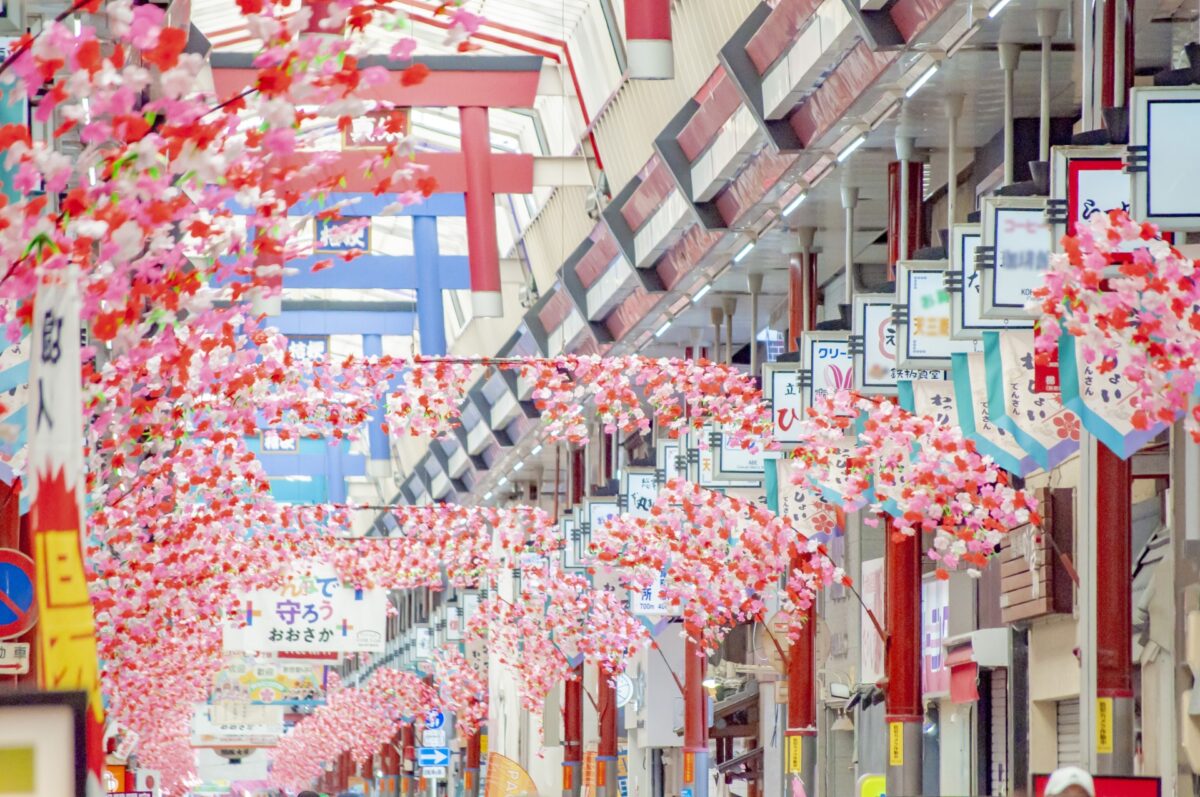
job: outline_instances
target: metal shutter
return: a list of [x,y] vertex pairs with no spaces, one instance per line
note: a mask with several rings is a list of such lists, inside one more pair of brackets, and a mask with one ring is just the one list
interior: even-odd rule
[[998,668],[990,671],[990,722],[989,757],[990,765],[989,780],[990,794],[996,797],[1008,794],[1008,701],[1007,668]]
[[1057,762],[1058,767],[1068,765],[1077,765],[1081,764],[1080,725],[1080,708],[1078,699],[1071,699],[1056,702]]

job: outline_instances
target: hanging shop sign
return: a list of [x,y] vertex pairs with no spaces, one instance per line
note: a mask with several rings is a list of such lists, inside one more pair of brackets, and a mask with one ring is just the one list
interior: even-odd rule
[[801,385],[801,419],[805,418],[805,410],[812,406],[815,400],[823,396],[854,388],[854,360],[850,347],[850,334],[846,332],[821,332],[804,332],[801,337],[801,349],[802,367],[800,375]]
[[371,248],[371,217],[362,216],[337,219],[314,218],[314,226],[313,230],[314,240],[313,253],[318,254],[343,254],[351,252],[369,252]]
[[1130,91],[1130,144],[1128,148],[1128,169],[1133,175],[1132,217],[1137,220],[1155,223],[1166,229],[1182,232],[1200,230],[1200,200],[1195,187],[1200,184],[1200,156],[1193,137],[1200,120],[1200,86],[1181,87],[1137,87]]
[[621,512],[618,501],[615,497],[611,498],[604,498],[595,497],[585,499],[583,509],[583,516],[586,522],[581,525],[581,555],[586,562],[592,537],[602,526]]
[[1018,444],[1042,469],[1051,470],[1079,448],[1080,430],[1079,418],[1062,405],[1058,395],[1035,392],[1033,331],[1012,330],[1002,332],[988,331],[984,337],[988,401],[992,422],[1012,435]]
[[714,435],[710,442],[710,448],[715,454],[713,468],[716,480],[732,482],[740,484],[747,483],[761,484],[765,463],[767,456],[763,446],[759,445],[752,449],[733,444],[733,436],[730,430],[722,430],[719,435]]
[[265,712],[252,717],[220,716],[217,707],[199,703],[195,708],[192,725],[191,746],[195,748],[248,748],[273,747],[284,732],[284,708],[280,706],[264,706],[252,707]]
[[949,261],[902,261],[897,264],[897,300],[893,307],[897,341],[897,363],[900,368],[949,369],[951,356],[955,352],[981,351],[980,342],[973,340],[953,340],[952,335],[952,303],[944,282]]
[[982,317],[982,273],[978,268],[977,253],[982,240],[982,224],[960,224],[953,226],[951,232],[950,265],[945,274],[946,286],[951,302],[951,337],[955,340],[981,340],[983,331],[989,329],[1028,328],[1033,324],[1030,320],[986,319]]
[[573,512],[568,512],[560,518],[560,529],[563,542],[563,567],[568,570],[580,570],[586,567],[582,560],[581,539],[581,534]]
[[850,341],[855,389],[865,394],[895,394],[900,379],[921,379],[944,378],[944,373],[938,370],[902,368],[897,366],[897,333],[893,315],[894,294],[863,294],[854,297],[853,320],[853,334]]
[[1045,216],[1047,197],[985,197],[982,201],[982,239],[976,251],[977,266],[982,273],[981,316],[988,319],[1035,319],[1038,314],[1025,306],[1033,297],[1033,291],[1041,285],[1043,277],[1049,266],[1051,232]]
[[836,510],[832,505],[819,501],[808,487],[791,483],[796,460],[789,458],[781,458],[767,462],[766,478],[767,506],[778,515],[789,519],[794,527],[805,536],[826,543],[836,534],[841,534],[842,530],[838,523]]
[[689,467],[688,459],[690,452],[686,447],[686,435],[680,438],[674,439],[662,436],[656,440],[656,466],[660,483],[665,484],[673,479],[682,479],[695,481],[695,467]]
[[297,567],[280,590],[261,590],[244,597],[242,601],[244,626],[227,625],[225,632],[226,650],[260,652],[296,651],[308,653],[349,652],[382,653],[384,649],[387,609],[387,595],[385,590],[356,590],[341,584],[333,567],[322,563],[313,563],[305,567]]
[[965,437],[973,441],[979,453],[992,457],[1000,467],[1016,475],[1027,476],[1038,469],[1037,463],[1021,447],[1012,434],[995,423],[988,399],[987,370],[984,354],[980,353],[955,354],[952,359],[952,379],[954,386],[958,423]]
[[651,518],[651,511],[659,494],[659,485],[655,468],[627,467],[622,469],[621,476],[620,507],[625,514],[637,518]]
[[950,690],[950,670],[946,663],[946,653],[942,643],[949,635],[949,582],[938,579],[927,579],[922,581],[921,595],[922,627],[922,689],[924,697],[948,695]]
[[667,583],[667,574],[663,570],[651,584],[640,590],[630,589],[630,612],[636,616],[643,617],[661,617],[670,614],[669,607],[665,594]]
[[1062,387],[1061,398],[1063,405],[1077,416],[1084,427],[1109,449],[1123,458],[1130,457],[1165,429],[1165,423],[1153,424],[1149,429],[1137,429],[1132,422],[1136,409],[1132,401],[1137,393],[1137,386],[1125,377],[1119,368],[1102,374],[1083,358],[1076,337],[1064,333],[1059,340],[1059,373]]
[[763,363],[763,387],[764,397],[771,406],[773,429],[773,438],[783,446],[795,444],[800,441],[799,431],[804,417],[802,404],[801,371],[800,364],[793,362]]
[[1133,188],[1131,175],[1124,171],[1125,146],[1104,146],[1080,147],[1061,146],[1053,148],[1050,194],[1047,216],[1051,223],[1053,249],[1059,250],[1062,237],[1075,234],[1076,225],[1085,222],[1097,214],[1104,214],[1112,210],[1130,212]]
[[400,145],[409,134],[411,126],[411,109],[402,107],[384,111],[373,111],[352,119],[350,128],[341,133],[342,150],[347,151],[382,151],[389,145]]
[[687,439],[688,449],[686,453],[689,462],[695,458],[697,480],[700,486],[707,488],[727,488],[739,485],[740,481],[718,478],[716,466],[717,450],[720,446],[722,435],[714,435],[714,427],[706,424],[701,430],[690,430]]
[[311,662],[282,660],[239,655],[227,657],[224,666],[215,674],[210,697],[211,702],[240,702],[254,704],[293,704],[301,702],[323,701],[325,696],[325,666]]

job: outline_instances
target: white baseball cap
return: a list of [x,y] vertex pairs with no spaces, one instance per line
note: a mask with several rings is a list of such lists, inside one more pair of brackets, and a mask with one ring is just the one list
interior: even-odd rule
[[1054,771],[1048,780],[1044,793],[1045,797],[1062,794],[1066,789],[1072,786],[1077,786],[1083,788],[1087,794],[1094,797],[1095,793],[1094,781],[1091,775],[1081,768],[1074,766],[1067,766]]

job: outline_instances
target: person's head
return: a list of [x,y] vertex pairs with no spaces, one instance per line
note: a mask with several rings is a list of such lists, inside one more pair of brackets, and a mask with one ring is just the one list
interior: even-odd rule
[[310,790],[306,790],[299,793],[296,797],[321,797],[317,792]]
[[1093,779],[1090,774],[1078,767],[1068,766],[1059,769],[1052,773],[1048,780],[1044,793],[1045,797],[1095,797],[1095,789]]

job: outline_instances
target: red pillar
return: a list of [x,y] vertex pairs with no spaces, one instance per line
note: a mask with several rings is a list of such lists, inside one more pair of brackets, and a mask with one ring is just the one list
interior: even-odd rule
[[[788,689],[786,770],[788,775],[800,777],[808,791],[815,787],[816,722],[815,653],[814,645],[816,617],[815,606],[811,606],[804,615],[804,624],[798,636],[792,640],[788,656],[787,689]],[[792,565],[793,571],[801,566],[794,558]]]
[[629,78],[634,79],[670,79],[674,77],[670,0],[625,0],[625,13]]
[[920,246],[923,230],[922,196],[923,188],[923,164],[915,161],[908,161],[907,241],[903,253],[900,246],[901,212],[901,161],[895,161],[888,164],[888,192],[889,198],[888,221],[888,252],[889,278],[894,278],[895,263],[902,260],[909,260]]
[[897,533],[889,517],[886,528],[887,540],[885,564],[886,623],[887,633],[885,664],[886,676],[886,721],[888,725],[888,749],[887,794],[919,795],[921,784],[921,735],[923,715],[921,683],[920,605],[921,587],[921,539]]
[[691,790],[692,797],[708,797],[708,722],[706,693],[703,685],[706,675],[707,659],[700,644],[691,640],[700,636],[699,630],[689,628],[685,651],[685,670],[684,689],[685,693],[683,787]]
[[804,281],[807,268],[807,254],[798,252],[790,255],[788,274],[788,323],[787,350],[792,353],[799,350],[798,338],[806,328],[805,323],[807,311],[804,301]]
[[566,681],[564,689],[563,780],[563,797],[578,797],[581,791],[583,740],[583,668],[581,663],[575,669],[574,677]]
[[1111,711],[1113,736],[1110,754],[1098,753],[1098,768],[1103,774],[1130,775],[1133,770],[1133,695],[1132,630],[1132,523],[1132,465],[1098,443],[1096,462],[1096,639],[1096,679],[1097,711]]
[[490,128],[487,107],[468,107],[460,109],[462,149],[466,173],[465,210],[468,242],[473,313],[480,317],[500,317],[503,313],[494,195],[491,168]]
[[402,793],[406,795],[412,795],[415,791],[416,776],[415,769],[415,738],[414,727],[412,723],[405,723],[402,727],[402,758],[401,762],[402,780]]
[[598,790],[600,795],[614,795],[616,791],[618,740],[617,715],[618,711],[615,686],[612,684],[611,677],[603,668],[598,666],[597,671],[598,695],[597,704],[598,708],[599,740],[597,752],[598,774]]

